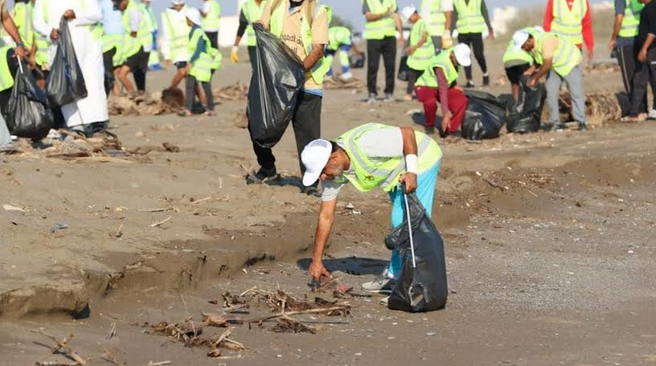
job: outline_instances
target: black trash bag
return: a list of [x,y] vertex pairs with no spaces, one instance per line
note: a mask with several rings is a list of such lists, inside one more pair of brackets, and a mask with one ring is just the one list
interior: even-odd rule
[[32,74],[23,72],[22,66],[16,74],[15,81],[8,104],[7,111],[7,127],[13,135],[38,141],[46,137],[53,126],[54,122],[54,117],[52,112],[49,107],[47,98],[44,92],[38,87]]
[[54,107],[60,107],[74,102],[87,97],[87,91],[83,74],[77,59],[71,38],[67,20],[62,18],[60,25],[57,51],[46,82],[46,93],[51,106]]
[[361,54],[353,54],[349,56],[349,59],[350,67],[355,69],[364,68],[366,59],[366,55],[363,53],[359,53]]
[[505,103],[489,93],[471,90],[466,90],[465,93],[469,99],[467,110],[461,129],[462,137],[466,139],[473,140],[491,139],[499,137],[500,130],[506,122],[507,118],[507,113]]
[[263,147],[270,148],[279,142],[293,116],[294,109],[299,92],[305,82],[305,69],[299,57],[282,41],[266,30],[259,24],[255,22],[254,27],[257,40],[257,61],[250,84],[248,95],[248,107],[249,131],[254,142]]
[[540,130],[542,113],[546,98],[546,88],[544,84],[540,83],[534,87],[529,87],[527,84],[531,77],[523,76],[520,80],[520,91],[517,103],[511,108],[507,126],[508,132],[521,134],[526,133],[536,132]]
[[407,63],[408,59],[408,56],[403,56],[400,61],[399,66],[399,68],[397,76],[398,80],[406,82],[409,80],[409,67]]
[[415,194],[406,195],[412,226],[412,234],[416,267],[413,267],[413,261],[407,217],[401,225],[386,237],[385,243],[388,248],[399,250],[403,260],[402,270],[389,298],[388,305],[389,309],[411,312],[424,312],[438,310],[445,307],[448,295],[447,275],[443,241],[438,231]]

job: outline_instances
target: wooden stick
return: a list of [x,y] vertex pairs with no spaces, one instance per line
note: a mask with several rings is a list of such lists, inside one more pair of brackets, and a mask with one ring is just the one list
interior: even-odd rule
[[213,199],[211,198],[213,197],[209,196],[198,200],[196,200],[190,203],[192,205],[193,205],[206,201]]
[[305,314],[318,314],[342,310],[343,311],[349,309],[345,304],[340,306],[336,306],[328,308],[322,308],[305,310],[301,311],[283,312],[265,317],[264,318],[254,319],[245,322],[252,323],[258,323],[280,317]]
[[215,348],[219,347],[221,343],[227,339],[230,335],[232,331],[232,328],[228,328],[217,340],[217,341],[213,343],[212,347]]
[[36,365],[39,366],[79,366],[80,364],[76,362],[72,363],[64,363],[56,361],[43,361],[39,362],[36,362]]
[[243,292],[239,295],[239,297],[243,297],[244,296],[252,291],[256,290],[257,288],[257,286],[255,286]]
[[155,362],[150,361],[148,365],[146,366],[159,366],[168,365],[172,363],[171,361],[167,361]]
[[161,212],[170,211],[174,211],[177,209],[174,207],[167,207],[165,208],[155,208],[139,209],[136,211],[143,212],[154,213]]
[[51,352],[54,353],[60,352],[77,362],[81,366],[85,366],[88,364],[87,361],[71,349],[67,344],[69,342],[74,338],[74,334],[72,333],[67,337],[60,341],[55,337],[47,334],[42,331],[39,333],[53,341],[57,344],[51,348]]
[[149,226],[153,228],[158,227],[167,222],[171,220],[172,218],[170,215],[169,217],[161,221],[157,222],[154,223]]

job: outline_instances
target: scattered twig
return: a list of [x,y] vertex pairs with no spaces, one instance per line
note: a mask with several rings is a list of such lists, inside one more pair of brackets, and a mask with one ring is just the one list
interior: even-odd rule
[[243,292],[238,296],[241,297],[242,297],[251,292],[257,289],[257,286],[255,286]]
[[56,361],[43,361],[39,362],[36,362],[36,365],[39,366],[80,366],[80,364],[76,362],[70,363],[64,363]]
[[62,134],[70,136],[76,139],[80,139],[86,143],[92,148],[94,153],[98,152],[103,154],[103,156],[107,156],[103,149],[95,145],[85,136],[69,131],[65,129],[59,129],[58,132]]
[[38,333],[48,338],[57,344],[51,348],[51,353],[61,353],[67,357],[75,361],[81,366],[85,366],[89,363],[85,359],[78,354],[69,347],[68,344],[73,338],[74,334],[72,333],[60,341],[55,337],[51,335],[47,334],[42,331],[38,332]]
[[199,199],[194,201],[189,204],[193,205],[210,200],[213,198],[210,196],[209,196],[201,199]]
[[154,223],[149,226],[153,228],[158,227],[167,222],[171,220],[172,218],[170,215],[169,217],[161,221],[157,222]]
[[487,178],[483,177],[480,178],[491,186],[491,187],[499,189],[502,191],[503,191],[507,190],[503,187],[494,182]]
[[178,210],[174,207],[167,207],[165,208],[155,208],[139,209],[136,211],[141,212],[156,213],[160,212],[171,211],[176,211]]
[[116,322],[112,322],[108,331],[105,338],[108,340],[112,339],[116,334]]
[[148,365],[146,366],[162,366],[171,364],[173,362],[166,360],[168,361],[154,362],[150,361]]
[[283,312],[265,317],[246,321],[246,322],[251,323],[259,323],[273,319],[281,317],[297,315],[308,314],[315,314],[330,313],[340,311],[346,311],[349,307],[345,305],[336,306],[327,308],[319,308],[299,311]]

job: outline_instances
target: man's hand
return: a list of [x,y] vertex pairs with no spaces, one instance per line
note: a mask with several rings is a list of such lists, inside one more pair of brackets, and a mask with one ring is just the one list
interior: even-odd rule
[[24,46],[16,46],[14,50],[15,55],[21,59],[25,59],[27,52]]
[[404,184],[407,193],[412,193],[416,191],[417,187],[417,174],[408,172],[400,176],[400,183]]
[[238,45],[237,47],[236,45],[232,47],[231,56],[231,62],[234,64],[238,62],[239,61],[238,52]]
[[616,47],[616,42],[617,42],[616,38],[612,37],[609,43],[608,49],[609,47],[609,51],[613,51]]
[[405,45],[405,39],[403,33],[399,33],[399,44],[404,45]]
[[450,111],[449,113],[448,111],[444,113],[442,121],[442,130],[445,135],[451,122],[451,120]]
[[644,49],[641,49],[638,55],[638,59],[641,63],[645,63],[647,60],[647,49],[643,48]]
[[321,261],[318,262],[313,260],[309,267],[308,271],[314,280],[319,281],[323,275],[329,278],[333,278],[332,277],[331,273],[327,270]]
[[409,56],[413,54],[415,51],[414,47],[413,47],[410,46],[405,49],[405,54]]
[[63,17],[67,20],[75,19],[76,17],[76,15],[74,11],[75,10],[69,9],[64,12]]
[[52,41],[57,41],[59,36],[59,32],[58,30],[53,28],[51,32],[50,37]]
[[132,38],[136,38],[137,37],[137,33],[138,32],[134,31],[130,33],[130,35]]
[[490,40],[494,41],[496,38],[493,30],[491,29],[489,29],[489,36]]
[[533,77],[528,81],[527,86],[533,88],[531,87],[535,87],[537,85],[538,81],[535,77]]

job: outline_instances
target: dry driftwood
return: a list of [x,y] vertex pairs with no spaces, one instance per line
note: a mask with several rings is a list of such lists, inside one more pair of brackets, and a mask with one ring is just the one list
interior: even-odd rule
[[84,358],[75,352],[68,344],[74,337],[73,332],[66,337],[60,340],[53,336],[41,331],[38,333],[48,338],[56,344],[49,350],[54,354],[60,353],[70,359],[75,361],[76,364],[80,366],[84,366],[88,365],[88,361]]
[[277,320],[277,324],[271,327],[271,331],[278,333],[307,333],[316,334],[316,330],[314,328],[307,326],[299,321],[296,320],[289,317],[282,317]]

